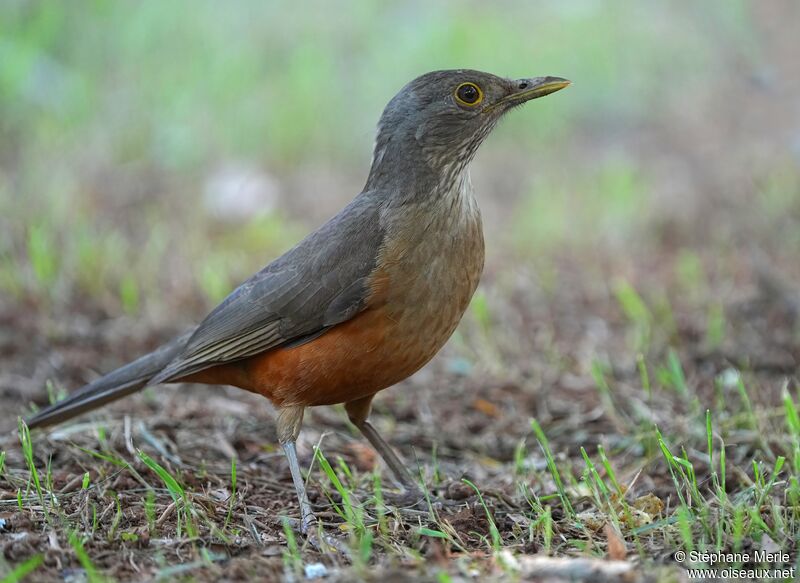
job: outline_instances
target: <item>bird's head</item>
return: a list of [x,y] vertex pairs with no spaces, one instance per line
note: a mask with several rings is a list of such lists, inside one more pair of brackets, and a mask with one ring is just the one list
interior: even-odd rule
[[478,147],[506,112],[526,102],[560,90],[569,85],[570,81],[556,77],[540,77],[512,80],[473,70],[443,70],[425,74],[408,83],[387,105],[379,121],[370,179],[417,176],[422,164],[426,173],[459,172],[469,163]]

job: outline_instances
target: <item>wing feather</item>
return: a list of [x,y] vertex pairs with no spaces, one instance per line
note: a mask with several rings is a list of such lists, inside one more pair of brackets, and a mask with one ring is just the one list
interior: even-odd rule
[[350,319],[366,307],[370,289],[370,279],[375,269],[384,234],[380,221],[380,198],[366,191],[360,195],[328,222],[233,291],[199,326],[180,353],[152,380],[153,384],[180,378],[220,364],[237,361],[283,345],[297,345],[319,335],[332,326]]

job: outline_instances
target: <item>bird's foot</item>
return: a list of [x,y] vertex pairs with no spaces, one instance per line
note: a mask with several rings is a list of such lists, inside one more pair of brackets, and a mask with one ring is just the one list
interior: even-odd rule
[[314,529],[305,534],[306,539],[314,549],[321,553],[327,553],[334,552],[344,557],[350,557],[351,553],[346,541],[333,535],[326,533],[321,529]]
[[308,513],[303,516],[301,520],[293,519],[287,519],[289,525],[294,531],[298,531],[305,540],[316,550],[321,553],[327,553],[334,552],[346,557],[349,557],[351,553],[346,541],[326,532],[313,513]]
[[438,510],[456,505],[455,501],[438,497],[428,492],[424,491],[418,486],[414,485],[413,487],[407,487],[402,491],[398,493],[384,492],[384,500],[391,505],[403,509],[428,510],[429,504],[433,509]]

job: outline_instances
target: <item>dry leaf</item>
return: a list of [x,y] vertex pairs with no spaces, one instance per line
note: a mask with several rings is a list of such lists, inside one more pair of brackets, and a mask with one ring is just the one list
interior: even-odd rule
[[481,398],[478,398],[473,401],[472,406],[474,409],[482,413],[487,416],[491,417],[496,418],[500,417],[500,411],[496,405],[489,401]]
[[594,531],[600,531],[606,523],[606,515],[603,513],[596,510],[587,510],[577,514],[577,519],[585,526]]
[[626,559],[627,551],[625,543],[616,530],[610,523],[606,523],[604,527],[604,531],[607,541],[607,551],[609,559],[621,561]]
[[664,503],[657,497],[651,493],[645,495],[640,497],[633,501],[632,506],[637,509],[651,516],[651,520],[662,512],[664,508]]

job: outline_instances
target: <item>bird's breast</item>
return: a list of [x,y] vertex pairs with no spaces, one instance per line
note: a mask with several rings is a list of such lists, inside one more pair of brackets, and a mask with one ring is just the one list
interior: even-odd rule
[[455,192],[420,202],[417,208],[407,209],[388,223],[386,243],[379,256],[372,301],[375,305],[384,307],[391,332],[386,344],[390,349],[406,355],[408,361],[416,367],[413,372],[427,362],[443,345],[455,330],[477,287],[484,264],[484,243],[480,213],[467,181]]

